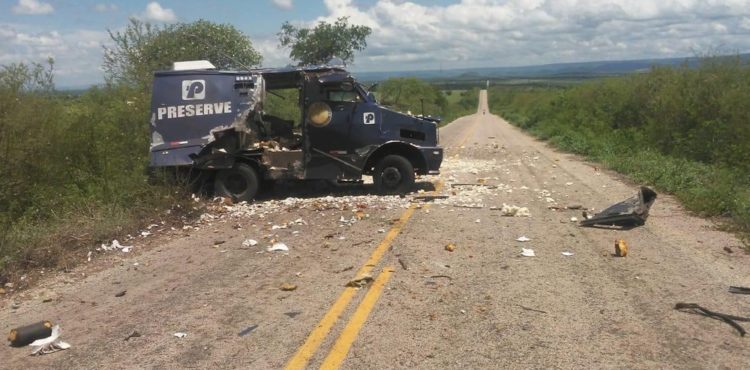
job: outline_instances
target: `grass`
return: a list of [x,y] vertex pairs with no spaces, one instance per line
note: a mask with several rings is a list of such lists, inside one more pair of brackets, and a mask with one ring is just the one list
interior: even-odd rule
[[750,232],[750,127],[747,120],[750,115],[750,106],[740,102],[750,100],[750,67],[736,58],[706,58],[699,68],[656,68],[644,74],[604,79],[569,87],[506,86],[492,88],[489,94],[491,108],[519,127],[563,150],[582,155],[629,176],[634,180],[654,187],[659,191],[674,194],[688,209],[702,216],[717,217],[747,243]]

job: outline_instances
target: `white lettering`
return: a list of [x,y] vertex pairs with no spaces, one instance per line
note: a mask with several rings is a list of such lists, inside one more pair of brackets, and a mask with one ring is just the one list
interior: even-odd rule
[[232,113],[231,101],[227,101],[223,102],[198,104],[190,104],[173,106],[159,107],[157,109],[157,120],[180,118],[199,116],[221,114],[227,114]]

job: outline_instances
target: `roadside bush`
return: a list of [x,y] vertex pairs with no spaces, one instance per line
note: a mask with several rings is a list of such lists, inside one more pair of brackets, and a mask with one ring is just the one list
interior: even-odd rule
[[709,57],[697,67],[656,67],[645,73],[600,80],[566,88],[516,87],[494,87],[489,93],[491,109],[499,112],[512,123],[565,150],[587,156],[636,179],[676,195],[690,209],[706,216],[729,216],[743,231],[750,231],[750,139],[750,105],[744,103],[750,100],[750,65],[738,57]]

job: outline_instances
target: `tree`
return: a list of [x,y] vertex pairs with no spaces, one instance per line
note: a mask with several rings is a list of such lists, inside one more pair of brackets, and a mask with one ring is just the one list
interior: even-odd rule
[[104,61],[103,65],[106,80],[111,83],[115,82],[139,86],[149,91],[154,71],[169,69],[174,61],[194,60],[207,59],[220,69],[246,69],[259,65],[263,57],[253,48],[250,38],[231,25],[214,23],[204,20],[200,20],[190,23],[179,23],[160,27],[132,18],[125,30],[121,32],[108,31],[114,45],[110,47],[104,46]]
[[313,28],[299,28],[285,21],[278,35],[281,47],[291,47],[290,58],[298,61],[299,65],[312,64],[323,64],[335,57],[341,58],[344,62],[351,63],[354,59],[354,52],[364,50],[367,46],[366,39],[371,33],[371,28],[360,25],[348,25],[348,17],[340,17],[334,23],[320,22]]

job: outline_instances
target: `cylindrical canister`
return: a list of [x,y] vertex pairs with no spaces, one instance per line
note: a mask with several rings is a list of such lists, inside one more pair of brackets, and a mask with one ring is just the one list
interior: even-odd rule
[[38,339],[48,338],[52,333],[53,324],[49,321],[41,321],[36,323],[16,328],[11,330],[8,336],[8,340],[10,341],[10,345],[16,347],[20,347],[28,345]]

